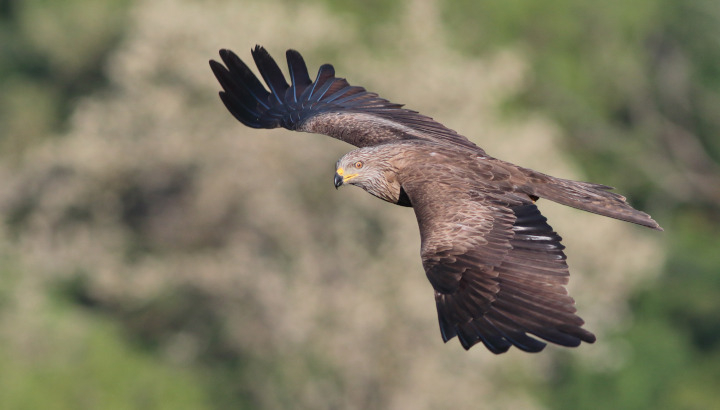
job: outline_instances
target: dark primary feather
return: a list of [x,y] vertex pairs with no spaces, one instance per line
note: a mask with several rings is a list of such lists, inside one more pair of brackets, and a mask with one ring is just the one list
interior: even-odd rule
[[287,50],[286,55],[291,81],[291,92],[289,96],[286,95],[286,100],[296,103],[300,100],[300,97],[307,87],[312,84],[305,62],[300,53],[294,50]]
[[289,87],[281,70],[274,60],[264,48],[260,47],[256,47],[252,52],[252,56],[265,82],[270,88],[271,95],[274,99],[273,104],[277,101],[278,106],[284,104],[285,92]]
[[288,84],[281,70],[275,61],[263,47],[257,46],[252,51],[253,58],[263,79],[269,88],[269,93],[258,79],[236,54],[229,50],[220,50],[220,56],[224,64],[211,60],[209,64],[223,89],[220,93],[222,101],[235,118],[247,126],[255,128],[270,128],[283,127],[292,130],[323,133],[360,147],[376,145],[392,141],[418,139],[444,142],[482,152],[480,148],[462,136],[425,116],[384,99],[358,86],[352,86],[343,78],[336,77],[333,65],[325,64],[320,67],[314,82],[310,80],[307,67],[300,53],[289,49],[286,54],[291,83]]

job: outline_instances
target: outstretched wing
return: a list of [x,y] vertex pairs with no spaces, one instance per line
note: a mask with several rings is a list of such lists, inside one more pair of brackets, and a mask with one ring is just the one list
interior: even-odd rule
[[371,146],[393,141],[412,139],[428,140],[466,147],[479,152],[483,151],[467,139],[428,117],[384,99],[362,87],[352,86],[343,78],[335,77],[334,67],[329,64],[322,65],[314,82],[310,79],[306,65],[301,55],[295,49],[286,52],[291,84],[288,84],[278,65],[263,47],[257,46],[251,52],[260,73],[268,87],[268,91],[242,60],[230,50],[220,50],[220,56],[224,64],[211,60],[210,65],[224,91],[220,91],[220,97],[233,116],[247,126],[255,128],[271,128],[282,127],[292,130],[325,134],[359,147]]
[[564,346],[578,346],[582,341],[593,343],[596,336],[582,328],[584,321],[575,314],[574,302],[565,289],[569,274],[561,240],[530,200],[513,194],[506,175],[487,164],[478,174],[492,184],[492,188],[478,181],[471,187],[461,180],[437,183],[426,177],[423,182],[402,184],[415,210],[421,232],[423,265],[434,290],[441,332],[444,342],[457,336],[465,350],[480,342],[495,354],[503,353],[513,345],[527,352],[538,352],[547,345],[530,335]]

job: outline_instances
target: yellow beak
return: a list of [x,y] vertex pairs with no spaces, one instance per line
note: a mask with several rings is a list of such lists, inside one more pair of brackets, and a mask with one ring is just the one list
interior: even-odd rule
[[334,184],[336,188],[336,189],[348,181],[358,176],[358,174],[345,174],[345,170],[341,167],[336,170],[336,172],[334,178]]

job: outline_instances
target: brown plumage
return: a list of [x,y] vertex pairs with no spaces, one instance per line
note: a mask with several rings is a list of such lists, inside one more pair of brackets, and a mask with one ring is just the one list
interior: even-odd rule
[[631,207],[622,196],[611,192],[608,186],[556,178],[493,158],[466,138],[427,117],[381,98],[361,87],[350,86],[345,79],[335,77],[333,66],[321,65],[315,81],[311,81],[305,64],[299,52],[290,49],[286,53],[291,81],[289,85],[276,63],[262,47],[256,46],[252,55],[269,92],[243,62],[230,50],[221,50],[220,55],[225,65],[210,60],[211,68],[224,90],[219,93],[228,110],[243,124],[256,128],[284,127],[291,130],[326,134],[361,148],[350,152],[337,162],[335,186],[350,184],[359,186],[371,194],[391,203],[413,207],[420,227],[422,264],[434,290],[442,338],[445,342],[456,336],[466,350],[481,341],[493,353],[503,353],[513,345],[527,352],[539,352],[546,344],[535,337],[564,346],[578,346],[582,341],[592,343],[596,336],[582,328],[583,320],[575,314],[574,302],[565,289],[569,274],[561,238],[548,224],[535,205],[536,199],[543,198],[583,210],[661,230],[660,226],[646,214]]

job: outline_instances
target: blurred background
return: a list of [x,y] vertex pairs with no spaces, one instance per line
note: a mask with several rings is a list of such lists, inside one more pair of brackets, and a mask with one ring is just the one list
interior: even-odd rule
[[[337,408],[708,409],[720,402],[720,93],[720,2],[705,0],[641,0],[630,2],[575,0],[236,1],[148,0],[0,0],[0,361],[0,409]],[[540,208],[564,238],[572,274],[569,288],[598,343],[569,350],[550,346],[538,356],[515,351],[496,357],[480,346],[466,353],[455,340],[444,346],[439,335],[432,292],[420,265],[418,231],[412,211],[386,204],[357,189],[334,190],[331,181],[335,161],[352,147],[320,135],[246,129],[229,115],[217,97],[218,86],[206,62],[228,47],[248,62],[253,45],[264,44],[283,67],[285,48],[302,51],[312,73],[323,63],[333,63],[339,76],[433,117],[472,139],[492,155],[554,175],[612,185],[666,228],[662,233],[540,201]]]

